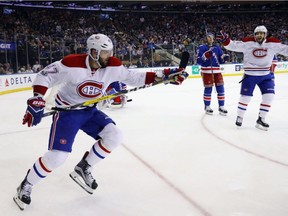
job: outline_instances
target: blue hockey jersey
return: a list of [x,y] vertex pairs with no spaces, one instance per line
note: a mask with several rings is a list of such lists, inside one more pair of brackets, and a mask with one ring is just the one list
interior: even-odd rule
[[[221,73],[220,68],[220,64],[226,63],[224,62],[227,61],[228,55],[225,55],[220,47],[216,45],[209,46],[205,44],[198,47],[197,52],[197,65],[198,63],[201,67],[200,69],[202,73]],[[206,58],[204,53],[209,50],[210,48],[210,58]]]

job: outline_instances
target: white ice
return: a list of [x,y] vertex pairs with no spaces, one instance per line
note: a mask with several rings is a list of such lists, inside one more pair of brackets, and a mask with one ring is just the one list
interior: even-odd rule
[[32,203],[22,213],[12,200],[18,186],[35,161],[46,152],[51,118],[47,116],[37,127],[29,128],[20,124],[26,107],[26,99],[32,95],[30,91],[9,94],[1,96],[0,168],[1,172],[0,185],[0,215],[11,216],[25,215],[34,216],[58,216],[62,215],[77,216],[160,216],[288,216],[288,120],[286,111],[288,103],[288,74],[276,74],[276,95],[270,112],[266,120],[270,125],[269,131],[262,131],[255,128],[261,96],[257,87],[244,119],[242,128],[236,128],[235,123],[241,76],[231,77],[225,76],[226,106],[229,112],[227,116],[220,116],[217,111],[216,94],[213,90],[212,106],[215,115],[209,116],[204,114],[202,97],[203,88],[201,79],[189,79],[181,86],[163,85],[137,91],[128,95],[133,100],[121,109],[105,109],[104,111],[112,117],[124,134],[124,143],[102,162],[96,165],[93,171],[99,185],[93,195],[89,195],[69,178],[69,174],[80,159],[85,151],[90,149],[94,141],[82,132],[78,134],[74,144],[72,153],[64,165],[54,171],[44,180],[35,185],[32,192]]

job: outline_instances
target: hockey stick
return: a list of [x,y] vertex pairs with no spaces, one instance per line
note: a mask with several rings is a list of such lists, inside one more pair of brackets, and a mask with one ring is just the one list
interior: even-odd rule
[[[210,65],[212,80],[212,88],[215,82],[215,87],[216,85],[214,76],[213,67],[213,62],[212,57],[213,59],[213,52],[211,48],[210,55],[211,55],[210,58]],[[206,25],[205,19],[204,21],[205,35],[206,35],[207,45],[209,46],[209,50],[212,46],[213,44],[212,42],[211,47],[208,43],[208,36],[209,38],[208,31]],[[214,92],[216,93],[216,88],[214,88]]]
[[[213,53],[211,49],[210,53],[211,53],[210,61],[211,71],[213,79],[214,82],[214,76],[212,63]],[[208,37],[208,31],[206,27],[205,21],[204,20],[205,31],[207,43],[208,43],[208,39],[209,35]],[[209,44],[209,50],[211,48],[213,44],[211,44],[211,47]]]
[[[53,107],[50,109],[54,111],[44,113],[42,117],[44,117],[52,115],[58,111],[67,111],[72,110],[79,107],[88,106],[99,102],[104,100],[108,100],[125,94],[147,88],[161,84],[165,83],[169,83],[169,81],[173,81],[174,77],[174,76],[166,80],[164,80],[156,81],[150,84],[146,84],[142,86],[129,89],[125,90],[123,90],[114,94],[102,96],[102,97],[86,101],[87,102],[78,103],[70,106],[60,107]],[[187,65],[189,60],[189,53],[187,52],[183,52],[179,66],[179,68],[186,68]]]

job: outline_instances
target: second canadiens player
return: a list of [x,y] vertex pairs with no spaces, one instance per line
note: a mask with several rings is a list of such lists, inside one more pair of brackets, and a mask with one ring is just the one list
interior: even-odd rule
[[249,103],[253,95],[254,90],[257,84],[261,92],[262,96],[258,117],[256,121],[256,128],[267,131],[269,126],[265,119],[270,109],[274,97],[275,91],[274,89],[275,85],[274,81],[275,55],[280,54],[288,57],[288,46],[280,43],[279,39],[273,38],[267,38],[267,28],[261,24],[254,29],[254,37],[247,37],[240,41],[234,41],[230,39],[228,35],[222,30],[218,33],[217,38],[227,50],[238,52],[242,52],[244,55],[243,65],[244,69],[244,75],[241,86],[239,104],[238,102],[236,125],[241,128],[243,119]]
[[[113,44],[109,37],[103,34],[93,34],[87,40],[88,54],[73,54],[51,64],[38,73],[33,83],[33,94],[35,95],[27,100],[27,108],[23,120],[23,124],[29,127],[39,124],[43,115],[45,104],[44,96],[47,90],[52,87],[61,84],[61,85],[55,97],[56,106],[71,105],[80,103],[103,96],[109,84],[118,81],[125,83],[132,86],[141,86],[145,84],[150,84],[156,81],[172,79],[170,83],[178,85],[182,83],[189,75],[182,68],[172,69],[168,68],[158,73],[150,72],[133,72],[124,67],[119,59],[113,56]],[[116,126],[114,121],[104,113],[96,108],[96,104],[89,107],[80,107],[76,109],[65,112],[56,112],[53,116],[48,145],[48,150],[43,156],[39,157],[28,171],[26,176],[17,189],[17,193],[14,197],[15,202],[21,210],[31,203],[31,197],[32,187],[45,178],[55,169],[64,163],[72,151],[73,142],[76,135],[79,130],[83,131],[88,135],[95,139],[95,141],[90,150],[85,153],[83,157],[70,174],[71,178],[91,195],[98,185],[92,174],[92,167],[106,157],[118,146],[122,143],[122,133]]]

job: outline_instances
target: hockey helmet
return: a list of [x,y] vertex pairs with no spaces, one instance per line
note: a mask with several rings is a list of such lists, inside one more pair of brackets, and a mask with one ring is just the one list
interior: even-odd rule
[[[98,62],[99,62],[100,54],[102,50],[110,52],[110,56],[114,55],[113,54],[113,44],[110,38],[107,36],[103,34],[92,34],[87,40],[87,50],[90,57],[94,60]],[[97,53],[95,58],[92,56],[91,51],[93,49],[95,49]]]
[[267,35],[267,28],[263,25],[261,26],[257,26],[254,31],[254,36],[257,32],[261,32],[265,33],[265,38]]

